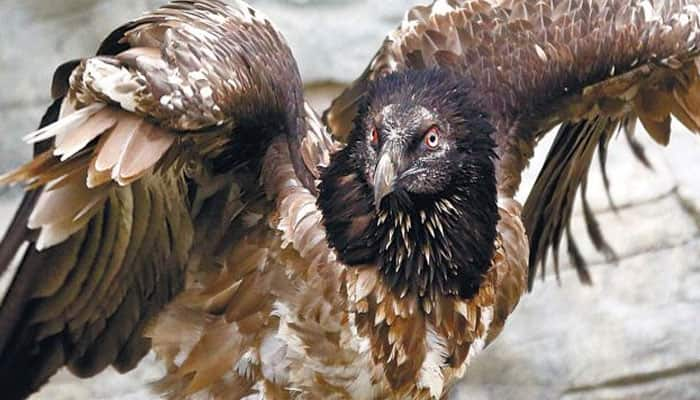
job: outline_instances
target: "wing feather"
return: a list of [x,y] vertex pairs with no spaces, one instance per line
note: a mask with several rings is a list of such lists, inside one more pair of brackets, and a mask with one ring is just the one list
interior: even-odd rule
[[53,155],[59,157],[64,161],[71,157],[84,148],[93,140],[115,126],[117,119],[109,109],[102,109],[91,117],[78,127],[62,136],[57,136],[54,144],[55,148]]
[[135,115],[123,112],[119,112],[121,117],[119,122],[110,133],[101,137],[101,140],[97,147],[99,151],[94,159],[94,167],[97,172],[102,172],[109,171],[112,176],[115,176],[112,172],[117,165],[124,152],[129,141],[135,133],[140,133],[142,126],[147,123],[141,118]]
[[154,166],[175,142],[176,136],[165,129],[152,125],[147,127],[137,135],[133,135],[128,142],[119,160],[119,170],[115,173],[118,181],[123,183],[128,182],[139,176],[145,171]]
[[[20,259],[19,269],[0,309],[0,382],[12,382],[3,393],[10,399],[27,397],[64,364],[79,376],[92,376],[111,364],[123,372],[133,367],[150,348],[151,339],[142,335],[151,320],[184,287],[187,273],[198,274],[197,268],[214,268],[218,253],[240,241],[231,225],[245,207],[239,196],[243,187],[257,206],[255,222],[271,210],[257,177],[268,145],[276,135],[287,135],[294,175],[312,192],[320,163],[328,159],[333,144],[312,110],[304,104],[297,66],[284,39],[266,18],[240,1],[232,5],[218,0],[176,1],[116,29],[101,46],[97,56],[64,64],[56,70],[51,91],[56,99],[39,129],[25,138],[36,147],[35,159],[0,178],[0,184],[24,183],[29,190],[0,248],[0,271],[6,271],[12,259]],[[231,315],[251,314],[259,304],[259,295],[250,279]],[[192,382],[196,387],[209,381],[205,370]],[[213,198],[221,207],[209,208]]]

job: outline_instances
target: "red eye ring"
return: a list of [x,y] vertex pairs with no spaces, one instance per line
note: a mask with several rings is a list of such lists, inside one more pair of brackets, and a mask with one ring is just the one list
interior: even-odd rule
[[432,150],[437,149],[440,144],[440,132],[437,126],[433,126],[425,133],[424,138],[424,142],[427,147]]
[[378,131],[376,127],[373,127],[372,130],[370,139],[372,144],[375,145],[377,145],[379,141],[379,135]]

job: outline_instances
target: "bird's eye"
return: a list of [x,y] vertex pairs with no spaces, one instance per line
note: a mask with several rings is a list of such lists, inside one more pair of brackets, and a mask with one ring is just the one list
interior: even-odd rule
[[379,142],[379,135],[378,131],[376,127],[373,127],[372,130],[370,137],[370,142],[371,140],[372,145],[377,145]]
[[427,131],[424,136],[424,142],[427,147],[432,150],[437,149],[440,143],[440,133],[438,128],[434,126]]

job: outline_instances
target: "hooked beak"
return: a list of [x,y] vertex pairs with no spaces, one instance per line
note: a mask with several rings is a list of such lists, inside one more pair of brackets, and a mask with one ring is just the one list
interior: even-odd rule
[[374,175],[374,201],[376,210],[379,211],[382,200],[394,190],[394,185],[396,178],[396,166],[389,152],[385,152],[381,157],[376,167]]

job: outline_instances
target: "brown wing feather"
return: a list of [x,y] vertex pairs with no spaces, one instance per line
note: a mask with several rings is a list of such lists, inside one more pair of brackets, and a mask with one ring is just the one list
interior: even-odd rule
[[[502,176],[512,176],[513,184],[503,189],[513,189],[528,155],[523,156],[523,148],[531,150],[537,139],[555,124],[562,123],[546,161],[524,207],[523,216],[531,242],[530,263],[530,286],[535,276],[537,266],[546,264],[547,253],[552,249],[555,269],[558,275],[558,249],[562,236],[566,233],[568,252],[582,282],[590,283],[591,279],[570,230],[570,219],[577,193],[580,192],[587,229],[595,248],[604,253],[608,259],[615,259],[615,254],[605,240],[586,199],[586,183],[593,153],[598,150],[607,190],[608,184],[604,166],[609,141],[620,127],[626,127],[630,139],[633,131],[629,122],[638,118],[654,140],[663,146],[669,142],[671,116],[676,117],[693,132],[699,132],[695,116],[700,110],[687,105],[698,92],[698,73],[694,59],[698,54],[698,23],[697,2],[675,2],[613,1],[584,3],[561,2],[531,10],[529,16],[542,60],[526,64],[527,71],[519,71],[508,79],[521,89],[504,117],[514,122],[502,124],[511,128],[502,140]],[[639,158],[644,162],[643,153],[633,147]],[[537,100],[527,102],[528,94]],[[504,93],[503,88],[494,93]]]
[[[342,137],[349,131],[358,103],[369,81],[389,72],[406,68],[427,68],[437,66],[450,69],[473,81],[497,129],[499,194],[511,198],[518,189],[522,170],[526,167],[538,139],[556,125],[563,122],[554,145],[523,210],[523,216],[531,243],[530,260],[530,284],[535,275],[537,264],[543,264],[550,248],[554,250],[555,270],[558,263],[557,250],[563,235],[567,233],[569,252],[583,282],[591,280],[567,226],[577,191],[585,183],[593,152],[598,148],[603,164],[609,140],[618,127],[623,126],[635,154],[644,162],[644,154],[632,136],[634,121],[638,118],[654,140],[663,145],[669,142],[671,115],[695,132],[699,130],[700,81],[696,61],[700,44],[698,2],[691,0],[648,1],[644,0],[506,0],[489,2],[484,0],[438,1],[427,7],[417,7],[408,12],[403,24],[389,35],[363,75],[334,101],[323,116],[334,133]],[[612,257],[614,253],[607,245],[591,213],[585,212],[588,230],[597,248]]]
[[[327,159],[333,146],[310,108],[304,106],[297,68],[285,41],[265,18],[242,3],[232,6],[217,0],[173,2],[116,30],[102,45],[96,57],[65,64],[56,71],[52,94],[60,97],[50,109],[41,128],[26,138],[38,149],[33,161],[0,178],[0,183],[23,183],[33,190],[27,194],[4,241],[0,245],[0,271],[5,271],[12,260],[19,258],[20,266],[0,310],[0,377],[6,398],[23,398],[35,390],[64,364],[79,376],[92,376],[111,364],[123,372],[133,367],[150,348],[150,340],[142,335],[149,322],[184,286],[187,268],[211,267],[220,251],[240,239],[231,228],[243,205],[233,193],[244,185],[252,199],[263,199],[258,181],[263,155],[274,136],[287,134],[294,175],[312,191],[318,174],[317,165]],[[239,312],[249,314],[258,300],[257,291],[240,289]],[[206,381],[205,374],[193,380],[196,387]],[[264,199],[259,212],[270,212]]]

